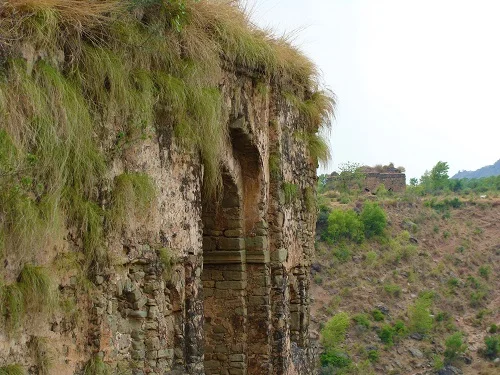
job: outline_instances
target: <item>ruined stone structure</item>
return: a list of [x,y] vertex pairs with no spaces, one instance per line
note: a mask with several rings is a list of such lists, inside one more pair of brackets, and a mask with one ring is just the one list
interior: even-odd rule
[[318,131],[333,110],[333,99],[317,88],[316,68],[306,57],[285,42],[254,28],[234,1],[77,1],[69,8],[64,0],[41,2],[15,0],[2,3],[0,31],[6,34],[0,41],[0,374],[13,368],[30,374],[85,375],[123,374],[138,375],[287,375],[314,374],[316,357],[309,335],[309,267],[314,245],[317,150],[322,146]]
[[[121,158],[113,160],[109,173],[113,177],[126,170],[146,173],[154,179],[158,194],[150,211],[145,217],[129,217],[122,233],[105,238],[111,261],[109,268],[97,270],[90,294],[79,280],[75,259],[81,243],[70,231],[64,242],[51,253],[41,254],[41,258],[58,265],[57,272],[60,293],[69,311],[53,313],[47,321],[34,315],[15,337],[0,331],[0,363],[16,362],[26,367],[35,366],[30,337],[46,337],[53,362],[52,374],[80,374],[88,360],[95,354],[116,371],[132,367],[131,374],[311,374],[313,365],[308,332],[309,320],[309,266],[316,214],[306,203],[306,196],[316,181],[315,168],[303,144],[292,135],[299,124],[297,114],[270,86],[266,95],[259,94],[251,77],[227,71],[221,84],[227,105],[229,136],[223,168],[223,193],[219,199],[204,199],[202,182],[203,169],[197,154],[186,152],[168,130],[160,132],[154,137],[132,145]],[[176,260],[171,270],[166,270],[159,257],[160,250],[168,252]],[[289,201],[285,201],[283,183],[294,184],[298,193]],[[270,172],[269,155],[279,155],[279,164]]]
[[[378,187],[382,185],[389,191],[398,192],[404,192],[406,189],[406,176],[400,169],[394,168],[392,164],[388,166],[372,167],[364,166],[359,169],[361,178],[348,181],[348,183],[351,189],[359,189],[375,193]],[[337,184],[339,183],[339,173],[334,172],[326,179],[326,189],[335,189]]]
[[377,187],[383,184],[385,188],[389,191],[398,192],[404,192],[406,189],[406,177],[404,173],[398,172],[377,172],[367,171],[369,172],[364,172],[366,177],[365,178],[363,184],[364,189],[375,192],[377,189]]

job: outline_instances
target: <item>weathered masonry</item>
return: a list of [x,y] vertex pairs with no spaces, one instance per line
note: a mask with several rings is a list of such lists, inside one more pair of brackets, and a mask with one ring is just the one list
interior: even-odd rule
[[12,365],[28,374],[87,375],[120,374],[141,375],[302,375],[315,373],[315,346],[309,337],[309,266],[314,248],[316,171],[318,158],[326,155],[317,131],[327,121],[334,102],[317,88],[314,64],[282,40],[277,40],[252,27],[232,1],[132,1],[128,2],[81,0],[68,7],[63,2],[6,1],[0,15],[0,32],[11,33],[0,41],[0,372]]
[[[223,189],[219,199],[210,201],[202,196],[202,168],[195,155],[188,154],[166,133],[132,146],[121,160],[116,160],[111,174],[118,175],[125,170],[142,171],[154,179],[159,194],[148,216],[131,220],[121,233],[107,238],[107,246],[112,263],[96,275],[97,288],[90,299],[83,294],[74,269],[61,270],[60,287],[62,298],[75,301],[80,308],[72,314],[56,313],[49,321],[24,327],[20,339],[11,340],[0,334],[0,362],[10,361],[30,365],[30,357],[26,355],[30,336],[50,337],[51,352],[55,353],[54,374],[78,374],[90,357],[97,355],[113,368],[126,368],[133,362],[135,374],[151,373],[162,374],[176,370],[189,374],[308,374],[313,365],[308,332],[309,318],[309,261],[313,246],[314,210],[307,201],[316,176],[303,144],[296,142],[293,133],[298,118],[296,112],[270,90],[264,97],[257,91],[251,78],[227,73],[223,88],[228,108],[229,141],[223,167]],[[173,253],[176,261],[166,280],[157,251],[159,246]],[[56,252],[42,255],[56,260],[75,251],[78,244],[69,242]],[[284,194],[284,184],[294,187],[293,194]]]

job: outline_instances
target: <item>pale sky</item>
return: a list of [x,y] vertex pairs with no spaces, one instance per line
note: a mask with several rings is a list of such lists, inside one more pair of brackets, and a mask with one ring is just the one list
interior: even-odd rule
[[325,171],[330,172],[337,169],[339,163],[350,161],[370,165],[392,163],[406,167],[407,178],[419,177],[440,160],[450,163],[450,177],[460,169],[474,170],[500,160],[500,24],[500,0],[246,0],[247,6],[252,9],[252,18],[260,27],[271,27],[278,34],[301,29],[295,42],[319,67],[323,74],[323,83],[335,92],[338,102],[336,118],[331,136],[333,160]]

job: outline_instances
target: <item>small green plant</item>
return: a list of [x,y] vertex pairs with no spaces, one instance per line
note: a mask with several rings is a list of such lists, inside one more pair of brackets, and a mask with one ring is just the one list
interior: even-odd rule
[[467,345],[463,341],[463,333],[457,332],[447,338],[445,342],[445,348],[444,357],[446,363],[452,363],[462,354],[467,350]]
[[283,189],[285,201],[285,204],[289,205],[298,197],[299,191],[298,185],[290,183],[285,182],[284,184],[283,182]]
[[375,321],[381,321],[385,320],[385,315],[378,309],[374,309],[372,312],[372,316]]
[[499,330],[497,325],[493,323],[493,324],[490,325],[489,332],[493,334],[493,333],[497,333],[498,331]]
[[498,357],[500,353],[500,335],[496,335],[492,336],[487,336],[484,341],[485,343],[484,353],[485,357],[492,360]]
[[413,306],[411,306],[409,310],[410,326],[410,331],[422,334],[426,334],[432,330],[433,324],[433,319],[430,313],[430,307],[432,303],[432,298],[428,295],[421,295],[416,301]]
[[380,357],[380,354],[378,350],[369,350],[367,354],[368,360],[373,363],[378,361]]
[[449,287],[453,289],[459,286],[460,284],[460,280],[458,278],[454,277],[453,277],[449,279],[447,283]]
[[327,322],[321,332],[322,338],[322,343],[327,349],[331,348],[335,348],[342,343],[345,339],[346,334],[350,324],[350,318],[348,314],[344,312],[335,315],[331,318]]
[[351,252],[348,247],[343,244],[341,244],[333,250],[333,254],[335,258],[340,262],[338,263],[345,263],[349,261],[351,257]]
[[160,261],[163,268],[163,278],[166,280],[170,280],[172,276],[172,274],[173,268],[176,263],[176,259],[174,255],[172,253],[171,249],[163,247],[157,251],[157,253]]
[[45,312],[54,310],[58,303],[57,294],[55,288],[47,270],[42,267],[26,264],[23,268],[18,278],[18,282],[8,285],[0,286],[0,303],[1,301],[0,311],[5,320],[8,329],[11,333],[17,329],[27,311]]
[[389,346],[394,344],[394,340],[393,338],[395,334],[393,327],[389,325],[384,325],[380,330],[378,334],[380,339],[384,344],[389,345]]
[[353,321],[359,326],[367,328],[370,328],[370,323],[368,315],[361,313],[360,313],[353,316]]
[[370,265],[374,265],[378,257],[378,255],[375,251],[371,250],[367,252],[365,256],[365,260],[366,264]]
[[100,354],[96,354],[88,361],[84,369],[84,375],[111,375],[111,372],[109,366],[103,362],[102,356]]
[[393,297],[398,298],[401,296],[402,289],[401,288],[399,285],[391,284],[387,284],[383,286],[386,293]]
[[445,367],[443,366],[445,365],[443,359],[438,355],[434,355],[433,358],[433,368],[437,371],[438,371]]
[[150,207],[155,196],[155,189],[153,181],[147,174],[141,173],[123,173],[115,178],[115,185],[113,191],[112,207],[109,215],[111,224],[114,229],[120,229],[123,225],[127,224],[127,219],[131,219],[137,214],[145,214]]
[[321,365],[324,367],[328,367],[330,366],[336,368],[345,368],[349,366],[353,361],[344,353],[339,351],[334,350],[330,350],[321,354]]
[[303,194],[304,200],[304,204],[307,211],[308,212],[315,212],[317,207],[315,195],[313,189],[310,187],[306,187]]
[[315,274],[313,279],[316,284],[319,285],[323,284],[323,279],[321,275],[317,273]]
[[48,344],[47,338],[37,337],[33,337],[30,343],[32,346],[35,355],[35,359],[38,372],[38,374],[43,375],[50,375],[50,371],[53,364],[53,360]]
[[13,364],[9,365],[0,367],[0,375],[24,375],[26,374],[22,366],[18,364]]
[[484,265],[479,268],[479,275],[485,279],[486,280],[488,280],[491,273],[491,267],[486,265]]

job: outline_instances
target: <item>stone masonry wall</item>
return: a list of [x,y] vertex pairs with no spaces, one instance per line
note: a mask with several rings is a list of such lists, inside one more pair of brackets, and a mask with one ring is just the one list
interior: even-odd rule
[[[81,279],[77,271],[80,242],[69,227],[65,242],[44,256],[44,264],[58,264],[54,272],[65,308],[52,313],[48,320],[31,314],[16,335],[11,336],[0,329],[0,364],[19,363],[33,374],[40,373],[31,342],[35,336],[45,338],[52,362],[51,373],[60,375],[81,374],[90,359],[97,356],[112,369],[112,374],[199,374],[216,375],[313,374],[314,363],[309,336],[309,271],[316,213],[307,200],[316,181],[315,166],[309,159],[306,147],[293,135],[300,125],[296,110],[283,100],[277,88],[267,83],[267,90],[257,89],[257,81],[247,74],[227,72],[220,84],[225,99],[229,137],[223,169],[223,192],[220,199],[211,201],[202,196],[203,167],[197,155],[188,152],[178,144],[171,131],[165,130],[130,146],[112,161],[108,172],[110,179],[126,171],[147,173],[155,182],[158,194],[148,215],[127,217],[122,232],[107,238],[105,246],[110,255],[111,266],[97,271],[92,283]],[[171,268],[165,266],[160,255],[167,252],[175,261]],[[295,185],[296,195],[285,197],[284,184]],[[270,158],[277,162],[270,169]]]
[[404,192],[406,188],[406,177],[404,173],[388,173],[368,172],[364,181],[364,188],[365,188],[371,191],[375,191],[379,185],[383,184],[387,190],[398,192]]

